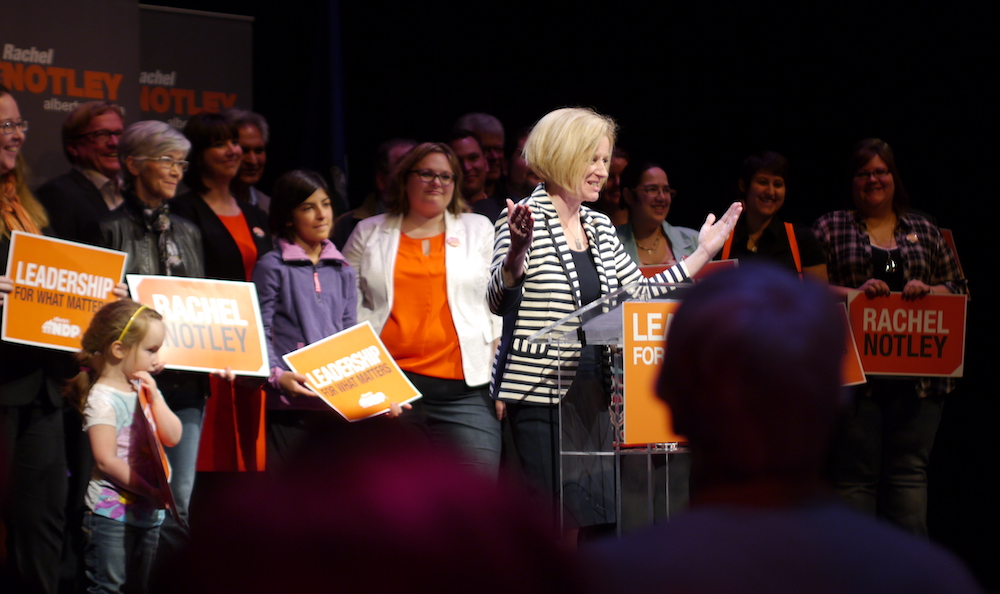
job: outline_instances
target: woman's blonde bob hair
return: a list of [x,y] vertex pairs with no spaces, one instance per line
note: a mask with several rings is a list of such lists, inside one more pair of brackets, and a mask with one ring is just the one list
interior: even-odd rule
[[523,153],[528,165],[545,181],[570,191],[577,192],[586,171],[603,138],[607,138],[610,143],[609,154],[613,149],[616,138],[617,125],[611,117],[597,113],[590,108],[559,108],[547,114],[535,124],[524,146]]

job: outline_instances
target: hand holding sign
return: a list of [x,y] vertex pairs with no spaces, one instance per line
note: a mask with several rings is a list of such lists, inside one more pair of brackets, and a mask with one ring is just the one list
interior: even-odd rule
[[9,277],[0,274],[0,305],[2,305],[4,301],[6,294],[12,292],[14,287],[13,282]]

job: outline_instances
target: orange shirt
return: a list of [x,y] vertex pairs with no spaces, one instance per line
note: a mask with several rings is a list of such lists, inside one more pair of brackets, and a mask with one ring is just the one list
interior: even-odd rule
[[[401,233],[394,270],[394,298],[390,315],[382,330],[381,338],[401,369],[423,375],[445,379],[464,379],[460,347],[447,298],[445,254],[445,234],[425,239],[413,239]],[[430,255],[424,255],[422,242],[430,241]]]
[[256,245],[251,235],[250,230],[244,215],[241,211],[239,215],[225,216],[218,215],[220,219],[236,243],[238,247],[242,257],[247,282],[251,282],[253,269],[258,255]]

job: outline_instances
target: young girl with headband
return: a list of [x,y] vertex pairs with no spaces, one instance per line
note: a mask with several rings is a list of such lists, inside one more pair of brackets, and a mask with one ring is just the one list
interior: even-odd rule
[[157,545],[160,525],[165,517],[165,495],[158,486],[156,466],[159,454],[148,440],[143,427],[148,424],[165,446],[174,446],[181,438],[182,424],[163,399],[150,372],[158,363],[158,352],[164,339],[165,330],[160,313],[130,300],[124,299],[106,305],[95,315],[82,340],[82,350],[77,356],[83,368],[70,384],[67,392],[80,403],[94,458],[94,465],[86,496],[88,512],[84,519],[86,573],[92,588],[118,592],[127,585],[144,592]]

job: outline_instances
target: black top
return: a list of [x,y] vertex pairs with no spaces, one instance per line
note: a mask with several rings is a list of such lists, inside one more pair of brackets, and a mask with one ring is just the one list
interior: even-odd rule
[[[575,251],[570,250],[579,280],[581,297],[581,307],[601,298],[601,285],[599,276],[589,250]],[[599,369],[599,358],[601,346],[597,345],[588,345],[581,350],[579,369]],[[581,325],[600,314],[602,310],[598,307],[584,313],[581,317]]]
[[[224,224],[199,195],[193,192],[188,192],[168,201],[171,212],[191,221],[201,230],[203,247],[205,256],[205,278],[225,280],[246,281],[249,276],[244,269],[242,256],[237,244]],[[258,259],[273,247],[268,228],[267,215],[259,208],[237,199],[236,202],[243,213],[257,248]]]
[[[795,265],[784,222],[775,216],[762,233],[757,243],[757,252],[752,252],[747,246],[749,234],[747,229],[746,216],[740,218],[733,232],[732,248],[729,257],[744,260],[763,258],[780,265],[795,273]],[[826,264],[826,259],[821,245],[809,227],[793,224],[794,235],[797,243],[803,269],[813,266]],[[721,259],[722,251],[715,259]]]

